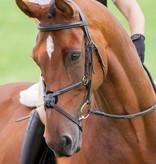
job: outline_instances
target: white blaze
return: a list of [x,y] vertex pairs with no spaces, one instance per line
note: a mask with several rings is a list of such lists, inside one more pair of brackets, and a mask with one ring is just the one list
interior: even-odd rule
[[47,37],[46,46],[46,50],[49,57],[51,60],[52,54],[52,53],[54,50],[54,45],[52,37],[50,35]]

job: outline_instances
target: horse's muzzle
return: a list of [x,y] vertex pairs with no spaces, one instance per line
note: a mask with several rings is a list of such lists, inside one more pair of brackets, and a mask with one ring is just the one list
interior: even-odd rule
[[47,139],[46,141],[48,146],[54,153],[56,157],[69,157],[71,156],[80,150],[81,146],[81,142],[74,140],[70,137],[68,136],[62,136],[59,140],[59,142],[57,143],[53,143],[55,144],[48,143]]

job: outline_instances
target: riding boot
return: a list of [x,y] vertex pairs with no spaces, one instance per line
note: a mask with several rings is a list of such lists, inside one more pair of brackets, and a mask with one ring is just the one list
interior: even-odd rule
[[44,130],[44,126],[40,120],[38,113],[35,109],[32,113],[29,123],[27,127],[27,129],[24,142],[22,153],[21,160],[21,164],[38,164],[41,156],[42,156],[44,150],[46,146],[45,140],[43,136]]

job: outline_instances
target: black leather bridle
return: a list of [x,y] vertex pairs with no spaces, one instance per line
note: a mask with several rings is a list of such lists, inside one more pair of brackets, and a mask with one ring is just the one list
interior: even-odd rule
[[[89,116],[88,115],[84,116],[83,113],[84,107],[91,104],[91,100],[92,84],[92,74],[94,73],[93,58],[93,54],[96,54],[101,65],[103,71],[104,73],[104,68],[105,66],[103,62],[100,54],[96,46],[92,40],[90,36],[88,31],[87,24],[86,20],[82,11],[79,7],[74,1],[70,0],[68,0],[68,1],[76,6],[79,12],[80,20],[81,21],[76,22],[72,22],[60,24],[45,25],[41,24],[38,25],[38,29],[43,32],[53,31],[67,29],[71,28],[82,27],[83,31],[84,31],[85,43],[85,68],[84,75],[80,81],[71,85],[68,86],[62,89],[58,90],[54,92],[50,91],[46,91],[46,85],[44,81],[43,80],[44,86],[44,101],[45,109],[48,109],[53,108],[59,112],[77,125],[82,132],[81,120],[85,119]],[[80,116],[79,114],[76,118],[71,115],[63,110],[58,106],[56,105],[57,103],[58,96],[62,94],[80,86],[83,86],[81,85],[86,86],[87,91],[85,103],[82,106],[80,112]]]
[[[85,40],[85,68],[84,75],[80,81],[64,88],[56,91],[54,92],[50,91],[46,91],[46,85],[43,79],[44,97],[44,101],[45,109],[52,108],[56,109],[59,112],[73,122],[78,125],[79,129],[82,131],[81,121],[85,119],[90,115],[93,115],[105,117],[113,119],[131,119],[136,117],[143,116],[155,110],[156,108],[156,104],[153,105],[147,109],[143,111],[132,114],[124,115],[118,115],[110,114],[103,112],[91,109],[89,110],[87,115],[85,116],[83,115],[84,107],[91,104],[92,81],[92,74],[94,73],[93,58],[93,54],[96,54],[104,74],[105,74],[104,69],[105,66],[102,59],[97,47],[96,46],[92,40],[89,34],[87,26],[87,23],[82,11],[81,10],[77,4],[72,0],[68,0],[68,2],[73,3],[77,8],[79,12],[80,20],[81,21],[60,24],[56,24],[48,25],[39,24],[38,28],[39,30],[44,32],[60,30],[79,27],[82,27],[83,30],[85,35],[84,34]],[[56,105],[57,103],[58,95],[60,95],[71,90],[80,86],[82,86],[80,85],[86,86],[87,91],[85,103],[82,106],[80,110],[80,114],[76,118],[66,112]],[[26,119],[30,117],[31,116],[27,116],[20,119],[16,120],[17,122]],[[155,88],[154,84],[153,83],[153,88]]]

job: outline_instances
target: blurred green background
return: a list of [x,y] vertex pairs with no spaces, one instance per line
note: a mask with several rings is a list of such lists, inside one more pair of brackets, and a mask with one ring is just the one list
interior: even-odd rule
[[38,68],[31,56],[32,54],[32,50],[35,44],[36,35],[38,31],[35,25],[34,20],[29,18],[21,12],[17,6],[16,5],[15,0],[5,0],[0,6],[0,84],[11,83],[9,82],[30,81],[38,81],[40,73]]
[[[31,57],[33,46],[34,48],[37,31],[38,31],[35,25],[34,20],[29,18],[22,13],[15,4],[15,0],[5,0],[0,6],[0,84],[10,83],[11,82],[28,81],[35,82],[39,80],[40,72],[37,66]],[[145,16],[146,22],[145,34],[146,38],[146,49],[145,64],[151,73],[154,79],[156,79],[156,52],[155,54],[156,48],[156,18],[155,14],[156,0],[137,0],[141,7]],[[111,0],[109,0],[109,5],[108,3],[109,8],[124,25],[127,30],[129,29],[127,22],[123,17],[118,10],[113,4]]]

